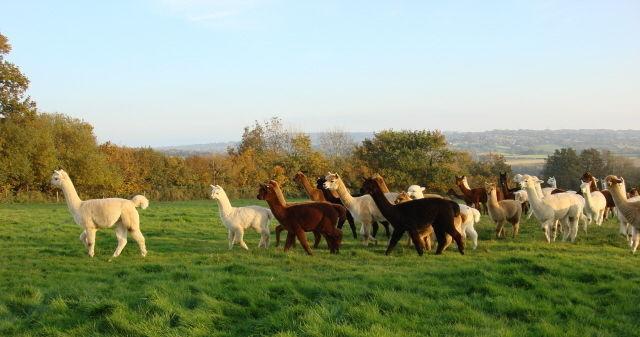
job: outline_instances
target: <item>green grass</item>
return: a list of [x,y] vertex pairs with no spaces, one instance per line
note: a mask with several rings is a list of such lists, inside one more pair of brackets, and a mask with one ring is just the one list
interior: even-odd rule
[[[237,246],[231,251],[227,250],[226,235],[212,201],[152,203],[150,208],[141,212],[142,230],[146,237],[149,253],[146,258],[139,257],[137,245],[131,239],[120,258],[109,261],[116,244],[113,229],[98,232],[96,258],[87,257],[78,238],[80,230],[73,222],[65,206],[48,204],[0,205],[0,336],[359,336],[637,336],[640,311],[640,256],[631,256],[612,219],[599,229],[593,226],[587,236],[581,231],[576,244],[562,243],[546,244],[536,221],[525,221],[518,239],[492,240],[493,226],[485,219],[477,226],[480,236],[479,249],[461,257],[452,247],[442,256],[428,254],[419,258],[413,249],[398,246],[392,256],[383,256],[384,245],[365,248],[348,236],[339,255],[329,255],[324,240],[313,256],[306,256],[299,247],[285,255],[280,248],[256,249],[259,237],[254,231],[245,236],[251,251],[244,251]],[[250,199],[242,204],[256,203]]]

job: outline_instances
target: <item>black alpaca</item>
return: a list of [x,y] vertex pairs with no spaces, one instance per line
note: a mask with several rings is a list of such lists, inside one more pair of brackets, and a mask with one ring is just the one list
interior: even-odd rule
[[371,195],[383,216],[390,222],[394,229],[385,254],[389,254],[407,230],[419,255],[423,255],[424,247],[424,242],[420,239],[419,230],[432,226],[437,238],[438,244],[436,254],[441,254],[446,242],[446,234],[451,235],[458,247],[459,252],[464,255],[464,244],[461,235],[454,227],[454,218],[460,214],[460,209],[458,204],[449,200],[434,198],[428,198],[409,201],[395,205],[391,204],[385,196],[376,180],[370,178],[365,180],[363,187],[364,191]]

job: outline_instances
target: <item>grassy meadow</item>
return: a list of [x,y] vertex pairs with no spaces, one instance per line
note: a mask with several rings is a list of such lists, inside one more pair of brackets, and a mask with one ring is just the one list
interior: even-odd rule
[[[412,248],[398,246],[392,256],[384,256],[384,238],[378,246],[364,247],[347,234],[340,255],[329,255],[324,240],[313,256],[306,256],[300,246],[286,254],[272,244],[268,250],[257,249],[259,234],[251,231],[244,237],[251,250],[246,252],[237,246],[228,251],[225,230],[220,222],[215,203],[211,201],[152,202],[150,208],[139,213],[150,254],[143,259],[132,239],[118,259],[109,260],[116,245],[114,230],[98,231],[96,257],[89,259],[78,239],[81,230],[73,222],[64,204],[0,204],[0,336],[395,336],[636,336],[640,334],[640,255],[632,256],[622,237],[617,234],[617,219],[608,220],[602,227],[591,226],[587,235],[581,230],[576,244],[558,242],[547,245],[535,220],[524,221],[519,238],[493,240],[493,227],[486,218],[476,227],[480,235],[479,248],[462,256],[452,247],[440,257],[430,253],[420,258]],[[232,204],[258,204],[257,200],[236,201]]]

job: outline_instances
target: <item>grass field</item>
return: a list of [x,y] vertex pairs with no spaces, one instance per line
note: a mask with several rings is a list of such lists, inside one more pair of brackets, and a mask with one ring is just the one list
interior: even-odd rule
[[150,208],[141,212],[142,230],[146,237],[149,253],[146,258],[139,257],[137,245],[131,239],[120,258],[110,261],[116,242],[113,230],[98,231],[96,258],[88,258],[77,238],[80,232],[63,204],[16,204],[0,206],[0,336],[445,336],[638,336],[640,332],[640,256],[632,256],[617,231],[617,223],[611,219],[601,228],[591,227],[588,236],[581,230],[577,243],[543,243],[543,235],[535,221],[525,221],[518,239],[492,240],[492,227],[486,218],[477,227],[480,237],[479,248],[462,256],[452,247],[442,257],[429,254],[419,258],[414,250],[398,246],[392,256],[383,256],[384,245],[365,248],[348,236],[339,255],[329,255],[324,240],[313,256],[306,256],[299,247],[285,255],[280,248],[257,249],[259,236],[252,232],[245,237],[251,251],[244,251],[237,246],[231,251],[227,250],[226,235],[217,214],[217,208],[211,200],[190,202],[152,203]]

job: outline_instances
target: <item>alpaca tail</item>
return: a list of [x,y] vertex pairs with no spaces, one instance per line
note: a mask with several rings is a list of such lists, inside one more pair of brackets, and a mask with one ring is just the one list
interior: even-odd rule
[[149,201],[145,196],[141,195],[135,195],[131,200],[136,208],[139,207],[142,209],[146,209],[149,205]]
[[479,211],[475,209],[471,208],[471,212],[473,213],[474,223],[479,223],[481,218],[481,215]]

